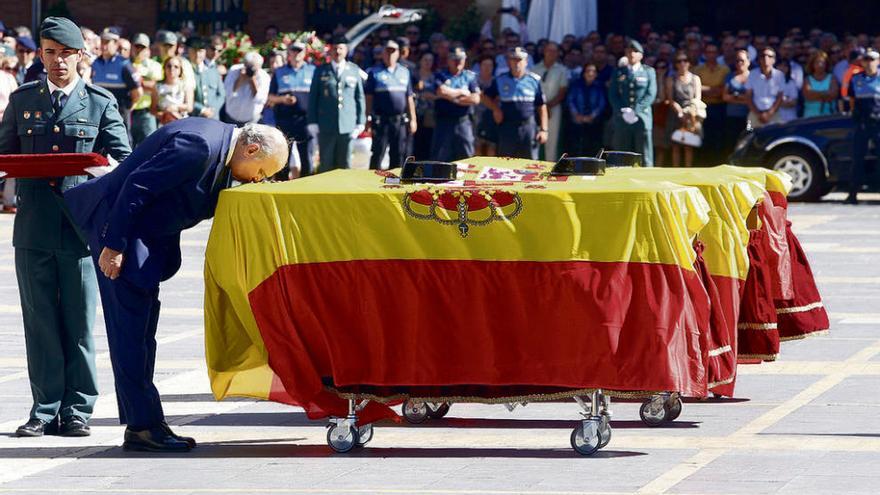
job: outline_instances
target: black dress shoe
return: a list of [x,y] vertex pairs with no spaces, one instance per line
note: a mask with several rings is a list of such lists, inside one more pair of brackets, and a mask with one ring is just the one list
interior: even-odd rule
[[857,195],[856,193],[849,193],[849,194],[845,200],[844,199],[844,204],[849,204],[854,205],[858,204]]
[[187,452],[192,448],[184,441],[178,440],[167,433],[161,426],[148,429],[137,431],[126,428],[124,438],[123,449],[130,451],[167,452]]
[[162,422],[160,426],[169,436],[183,442],[187,443],[191,450],[197,446],[195,439],[191,437],[181,436],[174,433],[166,422]]
[[19,437],[39,437],[45,435],[57,435],[59,430],[58,421],[57,417],[51,421],[47,422],[37,418],[32,418],[26,423],[17,428],[15,435]]
[[81,437],[90,436],[91,433],[86,421],[77,416],[73,416],[63,419],[61,423],[60,433],[62,436],[75,437]]

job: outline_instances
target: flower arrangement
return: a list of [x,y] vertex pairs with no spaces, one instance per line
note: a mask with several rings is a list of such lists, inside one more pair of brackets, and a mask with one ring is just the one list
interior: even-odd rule
[[285,51],[290,44],[296,41],[302,42],[306,47],[306,61],[315,65],[320,65],[329,61],[326,44],[318,37],[314,31],[300,31],[302,32],[279,33],[276,38],[266,43],[260,47],[260,52],[267,60],[273,51]]
[[225,45],[219,57],[219,61],[228,68],[235,64],[241,63],[245,54],[256,49],[249,35],[240,32],[226,34],[224,40]]

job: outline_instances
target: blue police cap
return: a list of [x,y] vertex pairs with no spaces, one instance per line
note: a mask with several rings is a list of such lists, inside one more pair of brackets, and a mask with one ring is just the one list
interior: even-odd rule
[[16,41],[19,46],[23,47],[29,51],[36,51],[37,47],[36,44],[32,38],[24,36],[20,36],[16,38]]
[[75,49],[84,49],[85,46],[83,37],[80,29],[74,22],[67,18],[63,17],[47,17],[42,23],[40,27],[40,38],[52,40],[57,42],[67,47]]

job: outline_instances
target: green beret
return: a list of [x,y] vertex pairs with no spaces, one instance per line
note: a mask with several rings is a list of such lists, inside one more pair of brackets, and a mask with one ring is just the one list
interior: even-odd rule
[[40,38],[53,40],[67,47],[77,49],[84,49],[84,40],[80,29],[72,20],[62,17],[47,17],[42,23],[40,27]]
[[644,50],[641,44],[636,40],[631,40],[628,45],[629,46],[627,47],[636,52],[643,53],[644,53]]

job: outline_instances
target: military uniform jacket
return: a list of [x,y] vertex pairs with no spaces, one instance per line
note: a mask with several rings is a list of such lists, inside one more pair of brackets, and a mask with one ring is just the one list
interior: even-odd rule
[[356,126],[363,126],[366,122],[366,110],[365,97],[360,69],[353,63],[348,62],[338,77],[331,63],[323,64],[316,69],[312,81],[309,94],[308,113],[308,123],[315,123],[319,125],[319,131],[325,133],[348,134],[352,132]]
[[642,63],[638,70],[630,70],[629,66],[617,68],[612,77],[609,90],[609,102],[614,112],[614,118],[622,121],[620,110],[626,107],[631,107],[644,125],[645,129],[652,129],[653,120],[652,113],[652,106],[657,94],[657,83],[654,69]]
[[219,72],[215,66],[204,65],[200,68],[194,68],[196,82],[194,92],[194,106],[193,116],[200,116],[202,111],[207,107],[213,110],[212,118],[216,120],[219,119],[220,109],[225,101],[226,90]]
[[[96,152],[109,155],[120,162],[130,154],[131,150],[128,137],[115,98],[105,89],[85,83],[80,79],[59,114],[54,113],[49,88],[45,80],[25,84],[12,93],[0,127],[0,154],[10,154]],[[17,248],[55,250],[88,253],[86,246],[69,220],[61,193],[87,180],[89,176],[71,176],[55,179],[20,179],[16,181],[18,211],[14,222],[13,245]]]

